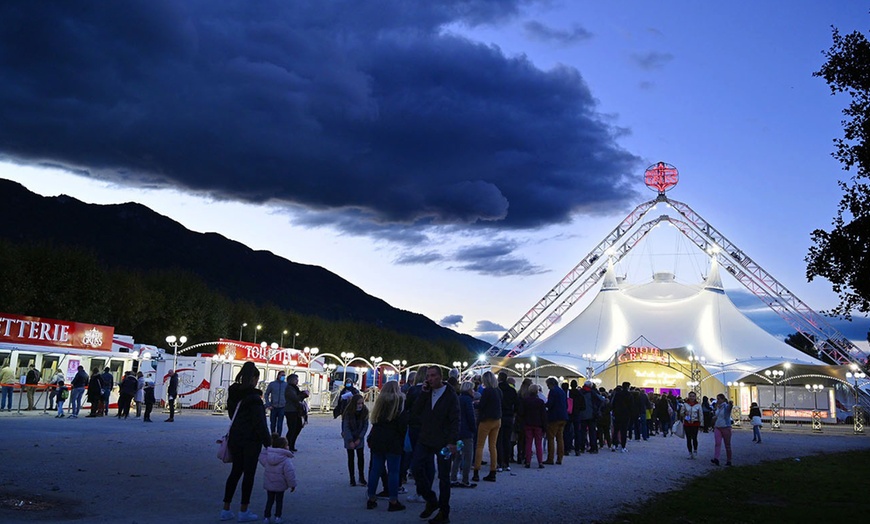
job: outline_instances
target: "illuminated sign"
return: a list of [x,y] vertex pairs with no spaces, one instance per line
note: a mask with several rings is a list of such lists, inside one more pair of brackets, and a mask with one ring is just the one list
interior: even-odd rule
[[113,327],[34,317],[13,315],[0,313],[0,342],[20,344],[37,345],[73,348],[106,351],[111,351],[114,331]]
[[637,347],[633,346],[626,346],[618,358],[619,363],[642,362],[650,362],[668,365],[669,361],[669,356],[660,349],[655,347],[641,346]]
[[308,357],[302,351],[286,348],[279,348],[273,349],[269,346],[263,347],[261,345],[224,339],[220,339],[218,346],[218,353],[225,355],[230,359],[242,361],[252,361],[260,363],[266,363],[268,359],[269,365],[275,365],[279,366],[288,365],[296,367],[308,367]]

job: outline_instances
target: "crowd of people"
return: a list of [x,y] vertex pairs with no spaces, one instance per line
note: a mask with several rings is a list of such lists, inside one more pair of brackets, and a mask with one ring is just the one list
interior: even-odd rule
[[[732,464],[731,433],[732,402],[720,393],[714,401],[691,392],[684,398],[667,393],[654,395],[625,382],[608,391],[590,381],[561,383],[552,376],[545,381],[546,390],[525,377],[518,386],[514,378],[488,371],[460,383],[458,370],[451,370],[445,382],[440,368],[422,366],[402,385],[395,381],[385,383],[370,411],[362,394],[348,381],[339,393],[334,416],[341,419],[341,437],[347,456],[348,485],[366,487],[366,510],[377,509],[379,497],[388,499],[387,512],[407,510],[398,496],[413,490],[406,500],[425,504],[418,517],[434,524],[450,523],[450,490],[476,488],[479,482],[496,482],[500,473],[510,472],[512,465],[542,468],[562,465],[567,455],[596,454],[602,449],[626,454],[628,442],[677,435],[684,437],[690,460],[698,457],[698,433],[713,431],[715,444],[711,463],[720,465],[721,449],[724,444],[726,467]],[[264,523],[282,523],[283,493],[296,487],[296,477],[292,462],[299,432],[305,423],[305,392],[298,389],[298,376],[281,374],[267,386],[265,395],[257,388],[259,372],[252,362],[245,364],[228,390],[227,412],[232,420],[228,438],[233,465],[226,482],[220,520],[256,521],[260,519],[249,507],[258,463],[267,468],[263,483],[268,495]],[[238,515],[230,511],[235,492],[241,480],[241,502]],[[287,418],[287,436],[281,437],[281,420]],[[488,474],[479,476],[484,465]]]

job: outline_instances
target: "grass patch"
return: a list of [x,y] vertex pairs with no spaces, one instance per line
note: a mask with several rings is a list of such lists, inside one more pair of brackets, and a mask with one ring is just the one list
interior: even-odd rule
[[628,509],[614,518],[613,523],[713,523],[826,522],[850,520],[867,512],[866,479],[870,478],[870,450],[829,454],[767,462],[756,465],[716,469],[709,475],[693,479],[682,489],[658,495],[646,503]]

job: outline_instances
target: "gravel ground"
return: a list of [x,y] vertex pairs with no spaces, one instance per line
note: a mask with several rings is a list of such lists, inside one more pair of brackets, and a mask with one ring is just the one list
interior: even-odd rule
[[[200,412],[184,411],[173,424],[163,423],[164,415],[155,413],[153,425],[134,419],[99,418],[59,419],[40,412],[0,414],[2,453],[0,469],[0,522],[104,522],[133,523],[159,522],[216,523],[229,466],[217,461],[215,439],[224,432],[229,418]],[[688,479],[712,471],[713,436],[700,434],[701,459],[689,461],[683,439],[651,437],[649,441],[630,442],[627,454],[603,451],[597,455],[568,456],[561,466],[549,466],[542,470],[518,468],[498,475],[496,483],[482,483],[475,489],[453,489],[451,521],[456,522],[507,522],[528,514],[541,523],[571,518],[571,522],[596,522],[655,494],[679,487]],[[300,487],[285,496],[284,515],[288,522],[325,523],[367,523],[416,522],[423,505],[409,502],[407,511],[387,513],[385,500],[374,510],[365,510],[365,488],[348,486],[345,454],[339,434],[339,423],[330,416],[315,415],[300,436],[295,464]],[[764,444],[751,443],[751,429],[735,429],[733,442],[735,467],[775,459],[870,448],[869,437],[850,435],[846,428],[830,428],[823,434],[810,434],[807,427],[778,433],[763,431]],[[262,487],[262,471],[258,469],[251,509],[261,516],[266,497]],[[237,490],[233,510],[237,511],[239,495]]]

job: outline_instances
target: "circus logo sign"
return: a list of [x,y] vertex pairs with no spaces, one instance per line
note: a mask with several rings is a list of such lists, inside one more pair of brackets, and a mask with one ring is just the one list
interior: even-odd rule
[[0,342],[85,349],[107,351],[111,351],[114,331],[113,327],[34,317],[13,315],[0,313]]
[[234,360],[245,361],[252,361],[260,363],[264,363],[268,362],[273,365],[283,365],[292,362],[295,367],[306,367],[308,362],[307,358],[302,351],[285,348],[278,348],[274,349],[268,346],[266,347],[256,344],[220,339],[218,346],[218,353],[225,355]]
[[669,360],[667,354],[663,352],[660,348],[648,346],[626,346],[618,358],[619,363],[644,362],[649,362],[668,365]]

